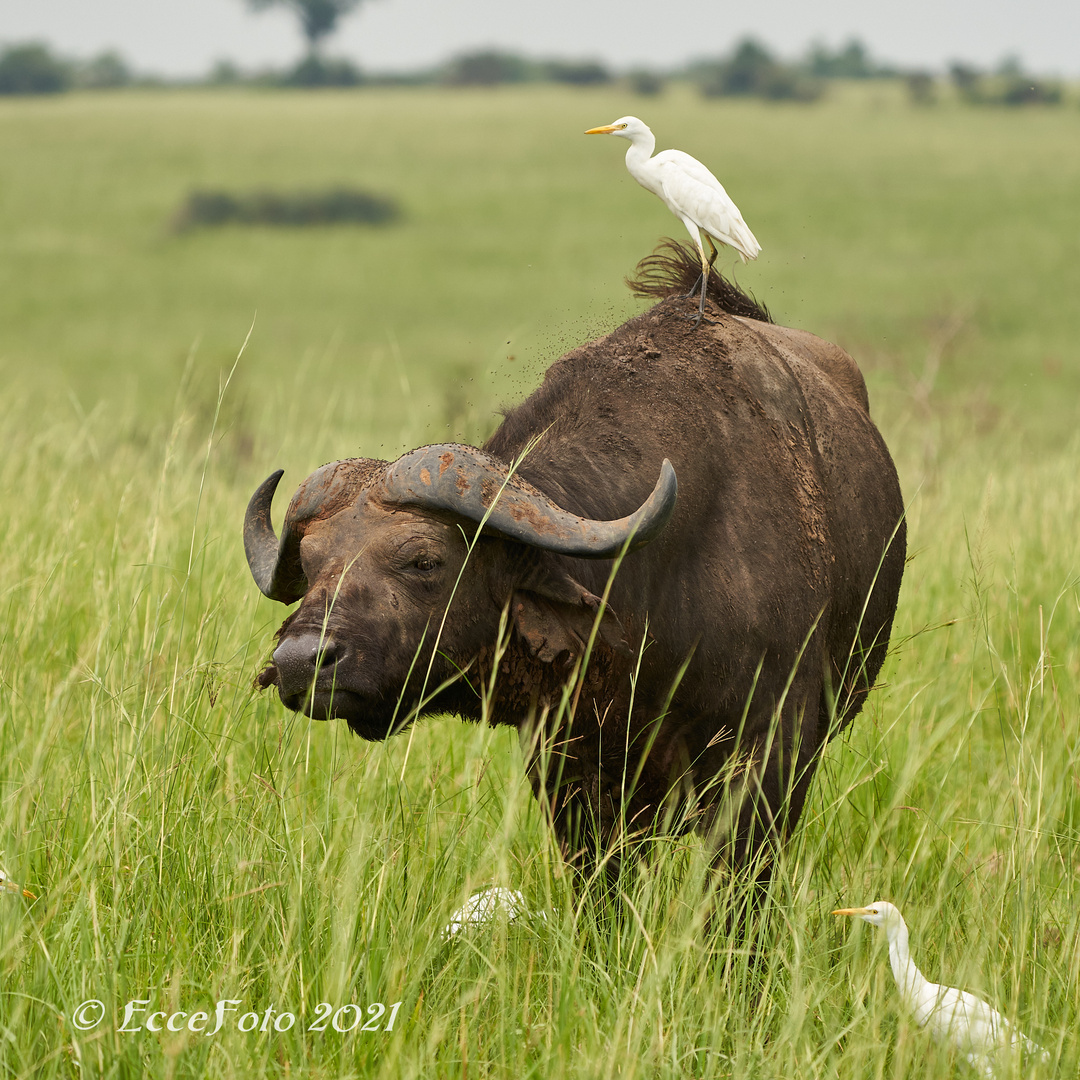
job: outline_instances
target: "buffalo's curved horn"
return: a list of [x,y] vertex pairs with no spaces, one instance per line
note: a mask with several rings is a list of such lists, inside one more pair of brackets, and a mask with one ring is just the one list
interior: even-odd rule
[[484,521],[484,528],[525,544],[561,554],[589,558],[614,558],[629,540],[629,551],[653,541],[670,519],[677,499],[677,479],[670,461],[664,459],[655,489],[635,512],[620,519],[605,521],[580,517],[558,506],[551,498],[511,471],[505,463],[474,447],[451,444],[440,444],[420,448],[403,456],[386,469],[382,497],[391,504],[441,510],[478,523]]
[[370,464],[353,458],[324,465],[309,476],[296,491],[287,510],[280,539],[274,533],[271,517],[271,504],[284,470],[277,470],[260,485],[249,501],[244,520],[244,545],[249,568],[258,587],[268,598],[288,604],[300,599],[308,588],[300,560],[299,545],[305,523],[313,518],[328,516],[341,508],[355,493],[357,465]]
[[249,501],[244,519],[244,547],[250,571],[261,592],[269,598],[289,604],[303,594],[303,588],[298,594],[282,580],[284,566],[290,560],[283,558],[289,537],[287,526],[283,531],[280,543],[273,529],[271,518],[271,504],[284,470],[279,469],[269,476],[258,488]]

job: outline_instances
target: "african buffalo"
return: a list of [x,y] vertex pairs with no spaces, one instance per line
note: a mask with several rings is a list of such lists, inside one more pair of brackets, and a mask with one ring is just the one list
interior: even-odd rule
[[858,713],[885,656],[905,560],[904,509],[894,464],[872,420],[863,377],[847,352],[806,332],[771,324],[766,312],[715,273],[709,279],[711,324],[693,330],[682,301],[699,271],[695,252],[674,245],[645,261],[637,291],[663,299],[610,334],[573,350],[549,368],[540,388],[508,414],[483,449],[447,444],[414,450],[392,463],[355,457],[323,466],[304,481],[289,504],[279,542],[269,511],[280,471],[252,496],[245,522],[245,544],[252,575],[264,594],[283,603],[302,602],[280,628],[272,663],[258,678],[290,708],[320,719],[339,717],[366,739],[384,739],[420,715],[443,712],[518,728],[534,792],[548,810],[565,854],[584,871],[619,871],[618,838],[659,828],[701,830],[722,856],[744,864],[757,839],[777,841],[798,819],[823,743]]

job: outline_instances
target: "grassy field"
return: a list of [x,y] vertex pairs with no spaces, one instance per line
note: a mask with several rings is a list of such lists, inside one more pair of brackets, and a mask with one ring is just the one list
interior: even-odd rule
[[[859,90],[813,108],[702,102],[674,91],[652,102],[594,92],[128,93],[0,103],[0,491],[0,849],[5,870],[39,897],[0,896],[0,1063],[8,1076],[767,1077],[948,1077],[965,1070],[901,1013],[882,944],[869,927],[831,919],[829,909],[889,897],[905,910],[924,972],[985,994],[1052,1053],[1054,1066],[1006,1064],[999,1076],[1075,1076],[1080,1070],[1080,438],[1080,110],[911,109],[888,87]],[[643,112],[662,142],[694,152],[718,171],[764,246],[762,259],[736,273],[781,320],[846,345],[867,371],[875,416],[894,452],[910,507],[910,559],[884,682],[849,733],[829,750],[801,825],[779,864],[769,906],[743,943],[706,924],[705,861],[695,843],[663,843],[612,919],[575,897],[526,784],[514,739],[445,719],[381,747],[290,713],[251,685],[285,609],[260,598],[244,565],[239,526],[250,490],[278,465],[290,485],[326,459],[357,453],[390,457],[428,440],[481,439],[559,354],[640,310],[620,280],[677,222],[624,174],[619,143],[579,135],[630,110]],[[346,182],[399,198],[403,222],[383,229],[169,231],[169,219],[193,187],[312,187]],[[546,919],[488,929],[447,945],[439,931],[470,892],[493,882],[521,890]],[[239,1002],[217,1034],[145,1030],[151,1011],[213,1014],[219,1001]],[[81,1032],[79,1003],[100,1000],[105,1019]]]

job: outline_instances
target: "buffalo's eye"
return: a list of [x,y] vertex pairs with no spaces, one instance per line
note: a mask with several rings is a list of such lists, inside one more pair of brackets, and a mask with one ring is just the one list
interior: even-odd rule
[[410,578],[434,580],[437,573],[444,565],[442,546],[438,541],[428,537],[415,535],[405,539],[392,555],[392,565],[396,572]]

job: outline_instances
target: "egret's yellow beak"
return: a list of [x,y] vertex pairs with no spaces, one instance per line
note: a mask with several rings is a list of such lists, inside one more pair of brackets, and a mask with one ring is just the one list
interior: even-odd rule
[[4,880],[0,885],[5,890],[14,893],[21,893],[26,899],[37,899],[35,894],[13,882]]
[[609,134],[614,132],[618,129],[616,125],[609,125],[588,129],[584,134]]
[[860,908],[838,909],[832,911],[831,914],[835,915],[852,916],[860,916],[870,914],[870,908]]

